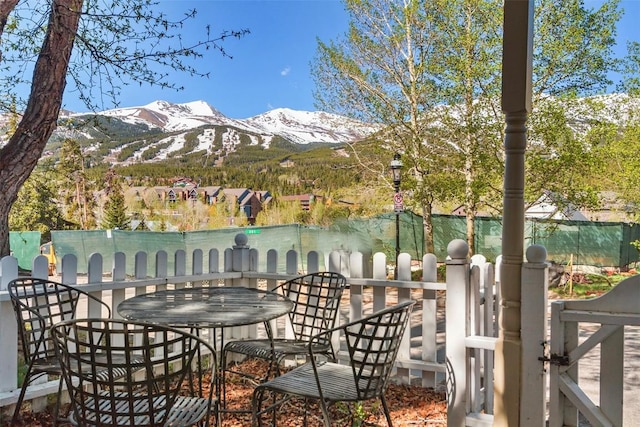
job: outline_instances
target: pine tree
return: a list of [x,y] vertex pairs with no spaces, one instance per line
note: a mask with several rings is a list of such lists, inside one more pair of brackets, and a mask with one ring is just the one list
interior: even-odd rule
[[105,229],[109,229],[130,230],[131,220],[127,214],[125,204],[124,194],[121,186],[112,170],[107,173],[106,182],[107,180],[107,188],[105,192],[107,195],[107,199],[104,206],[103,217],[101,225]]

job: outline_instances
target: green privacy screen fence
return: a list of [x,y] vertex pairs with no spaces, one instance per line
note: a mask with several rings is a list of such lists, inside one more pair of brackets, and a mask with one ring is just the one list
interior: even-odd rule
[[18,260],[18,264],[20,269],[30,270],[32,266],[32,261],[40,252],[40,247],[41,233],[38,231],[11,231],[9,234],[9,241],[11,254]]
[[[370,218],[339,221],[329,227],[292,225],[216,229],[192,232],[110,231],[53,231],[52,237],[58,261],[66,254],[71,253],[77,255],[79,272],[85,272],[88,256],[96,251],[104,255],[104,271],[110,271],[113,262],[112,253],[124,252],[132,269],[135,253],[142,251],[149,253],[149,268],[155,264],[152,258],[157,251],[164,250],[171,256],[180,249],[190,254],[196,249],[204,249],[205,265],[208,265],[208,249],[218,248],[221,270],[224,250],[234,245],[234,235],[245,232],[250,247],[258,249],[260,253],[258,269],[264,271],[266,262],[266,252],[271,249],[278,250],[280,269],[284,270],[286,251],[293,250],[304,256],[299,256],[299,270],[306,270],[305,255],[313,249],[325,255],[334,250],[349,253],[357,250],[367,255],[383,251],[391,261],[395,254],[396,215],[391,213]],[[630,243],[640,239],[640,228],[638,224],[577,221],[541,221],[527,220],[525,228],[525,246],[540,244],[547,248],[549,260],[566,264],[571,257],[574,264],[621,267],[636,263],[639,258],[638,252]],[[463,216],[435,215],[433,219],[435,252],[439,261],[445,261],[447,244],[454,239],[465,239],[466,221]],[[476,219],[476,251],[492,261],[500,254],[502,228],[500,219],[481,217]],[[421,217],[410,212],[405,212],[399,215],[401,251],[409,253],[414,259],[422,259],[424,241]]]

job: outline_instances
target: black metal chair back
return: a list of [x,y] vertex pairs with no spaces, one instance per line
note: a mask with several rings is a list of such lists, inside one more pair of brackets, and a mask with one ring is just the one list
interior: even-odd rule
[[[81,298],[85,298],[101,305],[103,315],[111,316],[110,307],[92,295],[80,289],[76,286],[68,285],[44,279],[29,277],[22,277],[11,281],[8,285],[8,292],[10,296],[18,325],[18,334],[21,344],[24,361],[27,366],[26,372],[14,413],[12,423],[16,425],[27,388],[32,381],[42,375],[60,375],[61,371],[55,352],[50,333],[50,327],[58,322],[75,318],[78,304]],[[58,423],[62,382],[58,391],[54,413],[54,425]]]
[[[316,272],[297,277],[282,284],[274,290],[281,293],[294,302],[294,308],[288,315],[291,327],[296,341],[308,343],[315,336],[334,327],[339,309],[341,297],[346,285],[346,278],[341,274],[334,272]],[[330,337],[324,335],[316,341],[315,345],[329,348],[330,352],[334,356]]]
[[414,302],[410,301],[392,307],[340,328],[345,337],[347,350],[358,394],[358,400],[366,400],[383,396],[389,381],[409,317]]
[[[356,321],[326,331],[312,339],[308,347],[309,355],[309,362],[257,386],[254,392],[252,401],[253,421],[254,425],[262,425],[262,415],[272,411],[272,426],[276,423],[276,410],[282,404],[295,396],[318,401],[323,414],[324,426],[330,427],[332,423],[328,406],[337,402],[359,402],[371,399],[380,399],[388,425],[393,426],[388,406],[385,399],[385,393],[410,316],[414,301],[407,301],[382,310]],[[335,363],[315,357],[314,342],[324,340],[323,335],[329,336],[338,330],[343,334],[349,364]]]
[[[334,327],[339,311],[341,298],[347,283],[346,277],[336,272],[316,272],[296,277],[280,284],[273,291],[286,297],[294,303],[294,308],[287,316],[287,338],[272,339],[270,325],[265,323],[268,339],[251,339],[230,341],[224,345],[222,356],[222,382],[223,408],[226,409],[226,383],[227,373],[234,373],[258,382],[264,381],[272,375],[278,375],[280,371],[279,364],[287,356],[308,356],[307,346],[312,338]],[[230,352],[270,361],[269,369],[264,375],[241,371],[238,367],[230,367],[227,361]],[[316,339],[314,350],[331,358],[336,359],[330,335]]]
[[[214,349],[202,339],[186,331],[160,325],[122,320],[104,319],[77,319],[58,323],[51,328],[56,350],[62,366],[63,376],[72,397],[70,420],[76,426],[118,426],[139,427],[208,425],[215,403],[215,377],[216,355]],[[204,364],[201,356],[210,355],[209,363]]]

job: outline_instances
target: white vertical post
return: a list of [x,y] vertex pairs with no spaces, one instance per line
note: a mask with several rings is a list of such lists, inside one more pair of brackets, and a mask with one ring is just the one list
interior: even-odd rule
[[[11,301],[8,299],[4,301],[0,301],[0,328],[0,359],[0,392],[10,391],[16,389],[17,385],[17,371],[18,373],[17,358],[18,351],[17,344],[17,327],[15,315]],[[8,282],[18,277],[18,265],[16,257],[7,256],[0,258],[0,290],[6,290]]]
[[496,399],[495,404],[494,423],[496,427],[522,425],[519,421],[522,390],[526,385],[522,383],[521,362],[522,352],[520,326],[521,286],[521,270],[523,262],[524,228],[525,153],[527,144],[526,123],[531,106],[534,20],[534,0],[504,0],[503,8],[502,109],[505,115],[504,145],[505,149],[505,165],[503,181],[504,194],[503,211],[502,250],[503,262],[502,266],[500,331],[495,350],[496,361],[494,386]]
[[292,275],[298,275],[298,255],[297,250],[291,249],[286,252],[286,273]]
[[[432,290],[422,290],[422,360],[435,363],[437,359],[437,308],[436,291]],[[425,282],[437,282],[437,257],[433,254],[425,254],[423,257],[423,273],[422,280]],[[431,387],[435,387],[437,383],[437,374],[434,372],[422,371],[422,386],[426,388]]]
[[546,261],[546,249],[540,245],[532,245],[526,250],[527,262],[523,265],[522,274],[522,301],[526,301],[526,304],[522,304],[521,313],[522,336],[527,338],[522,340],[522,380],[523,386],[521,400],[527,403],[522,405],[520,415],[521,425],[542,427],[546,424],[547,376],[544,362],[539,359],[545,356],[545,347],[547,340],[547,307],[548,265]]
[[48,259],[43,255],[37,255],[32,262],[32,266],[31,277],[43,279],[48,279],[49,276],[48,271]]
[[320,271],[319,260],[320,260],[320,256],[319,252],[315,251],[311,251],[307,253],[307,273],[315,273]]
[[76,255],[72,254],[66,254],[62,257],[61,264],[61,279],[62,283],[67,284],[77,284],[77,276],[78,268],[77,270],[78,261]]
[[[101,254],[97,253],[92,253],[89,258],[87,279],[89,283],[93,284],[96,283],[102,283],[103,277],[102,278],[103,266],[103,258]],[[88,298],[87,317],[92,318],[97,318],[106,317],[106,312],[102,313],[103,305],[96,301]],[[101,300],[103,299],[102,291],[95,292],[92,292],[91,295]],[[116,307],[112,305],[112,314]],[[78,314],[77,317],[81,317]]]
[[611,421],[611,425],[618,426],[623,426],[623,413],[624,367],[624,360],[625,356],[624,347],[624,325],[618,325],[617,330],[613,333],[601,343],[600,372],[600,407],[607,419]]
[[[374,256],[374,262],[373,279],[379,279],[383,280],[387,279],[386,262],[386,256],[382,253],[376,253]],[[373,311],[375,312],[384,309],[386,305],[386,291],[385,287],[379,286],[373,286]]]
[[[250,248],[247,235],[243,233],[237,233],[234,238],[235,245],[233,245],[231,255],[232,267],[232,271],[239,272],[249,271],[250,267]],[[250,327],[245,326],[229,328],[224,328],[224,332],[229,339],[234,338],[255,338],[257,330],[255,324]],[[239,286],[250,287],[250,280],[247,278],[241,278],[239,279],[233,279],[232,286]],[[221,348],[226,344],[222,341]]]
[[[397,274],[397,279],[401,281],[411,281],[411,255],[403,252],[398,255],[396,264]],[[408,360],[411,356],[410,342],[411,340],[411,317],[409,323],[406,327],[398,354],[399,358]],[[411,289],[402,287],[397,289],[397,301],[398,303],[407,301],[411,299]],[[407,368],[397,368],[396,374],[401,383],[410,384],[410,370]]]
[[449,257],[446,262],[446,280],[447,284],[446,299],[446,347],[448,368],[447,373],[447,392],[448,396],[447,415],[447,426],[452,427],[464,427],[466,420],[466,410],[468,403],[467,374],[467,352],[465,342],[467,334],[466,326],[468,322],[468,299],[469,277],[468,245],[464,240],[456,239],[449,243],[447,250]]

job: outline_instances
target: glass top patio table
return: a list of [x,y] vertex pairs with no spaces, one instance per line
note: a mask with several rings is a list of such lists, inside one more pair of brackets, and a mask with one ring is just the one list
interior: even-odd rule
[[271,320],[290,312],[293,308],[293,302],[281,295],[268,291],[243,287],[195,287],[172,290],[166,290],[138,295],[123,301],[118,305],[117,310],[122,317],[127,319],[166,324],[176,327],[215,328],[221,328],[254,324]]

